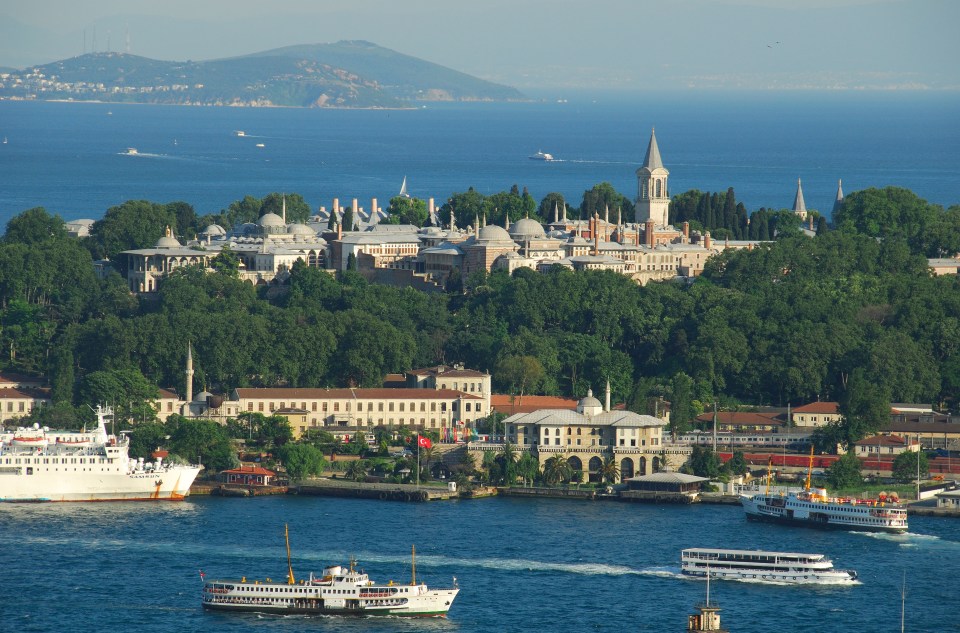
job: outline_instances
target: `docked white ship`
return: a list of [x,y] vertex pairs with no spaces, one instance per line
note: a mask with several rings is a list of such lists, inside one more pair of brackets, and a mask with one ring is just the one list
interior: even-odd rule
[[312,572],[307,579],[296,581],[289,563],[289,547],[288,543],[288,576],[285,582],[249,581],[244,577],[239,580],[213,580],[205,583],[202,592],[202,605],[205,609],[214,610],[282,614],[429,617],[445,617],[459,591],[455,579],[453,588],[431,589],[425,584],[416,582],[415,557],[411,584],[376,584],[362,571],[356,571],[354,560],[349,567],[337,566],[326,567],[318,579]]
[[806,584],[850,584],[857,580],[857,572],[850,570],[837,570],[833,568],[833,562],[821,554],[814,554],[751,550],[692,548],[681,550],[681,573],[690,576],[709,577],[715,579],[744,580]]
[[11,502],[107,501],[116,500],[180,500],[189,495],[190,487],[202,467],[198,465],[176,465],[164,463],[165,452],[157,451],[152,462],[128,456],[129,438],[123,434],[119,437],[107,433],[106,420],[113,415],[109,408],[97,407],[98,427],[93,432],[69,432],[51,431],[44,427],[20,428],[13,432],[0,434],[0,501]]

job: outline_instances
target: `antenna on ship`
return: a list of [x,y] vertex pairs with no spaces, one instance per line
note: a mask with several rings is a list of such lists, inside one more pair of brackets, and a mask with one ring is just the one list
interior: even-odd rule
[[285,535],[286,547],[288,563],[288,576],[287,581],[289,585],[295,585],[295,580],[294,573],[292,568],[291,555],[289,536],[288,524],[285,524]]
[[811,477],[812,473],[814,450],[814,446],[811,442],[810,451],[808,469],[805,485],[805,490],[810,490],[811,484]]

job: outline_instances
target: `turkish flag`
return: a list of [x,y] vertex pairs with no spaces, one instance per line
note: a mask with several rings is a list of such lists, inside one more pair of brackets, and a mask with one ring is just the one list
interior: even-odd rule
[[419,447],[426,448],[428,449],[432,447],[432,441],[427,437],[418,435],[417,442]]

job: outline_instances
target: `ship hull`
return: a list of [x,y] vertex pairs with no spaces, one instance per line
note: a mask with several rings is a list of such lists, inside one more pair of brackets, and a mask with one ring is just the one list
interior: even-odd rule
[[182,500],[188,496],[192,484],[199,472],[200,467],[181,467],[162,472],[129,474],[94,472],[71,472],[69,477],[59,471],[49,472],[37,468],[36,474],[0,474],[0,502],[69,502]]
[[340,616],[361,617],[378,616],[436,618],[445,618],[447,614],[446,610],[431,611],[427,610],[396,609],[356,609],[313,607],[283,607],[263,605],[255,605],[217,604],[204,602],[203,608],[211,611],[234,612],[261,613],[277,615],[329,615]]
[[774,516],[756,513],[749,513],[745,514],[748,521],[805,527],[826,530],[840,530],[866,532],[887,533],[895,533],[893,534],[905,533],[907,529],[883,527],[879,526],[853,525],[842,524],[809,519],[790,518],[783,516]]
[[908,529],[905,513],[901,516],[888,516],[893,510],[867,506],[823,504],[789,498],[766,497],[761,494],[752,497],[742,496],[741,501],[747,520],[752,521],[825,529],[883,533],[905,533]]

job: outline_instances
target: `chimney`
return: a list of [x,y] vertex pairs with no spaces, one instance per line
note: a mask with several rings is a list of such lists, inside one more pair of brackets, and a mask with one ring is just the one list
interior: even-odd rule
[[433,197],[432,197],[428,199],[428,217],[433,217],[435,213],[435,202]]
[[653,248],[655,244],[654,235],[654,223],[653,219],[648,219],[645,223],[645,245],[648,247]]
[[342,222],[338,220],[337,225],[337,234],[338,240],[342,240],[343,229]]
[[711,239],[710,232],[708,231],[704,233],[704,241],[703,239],[705,249],[710,249],[711,247]]
[[814,218],[812,214],[808,216],[809,224],[809,230],[812,231],[814,230]]
[[332,209],[331,213],[338,213],[340,210],[339,202],[339,198],[334,197],[333,200],[332,205]]
[[376,197],[371,198],[371,205],[370,218],[372,219],[378,212],[378,201]]
[[682,227],[683,225],[683,234],[686,242],[689,242],[690,232],[690,226],[688,221],[684,221]]
[[[358,204],[358,200],[355,198],[352,199],[351,207],[353,212],[354,218],[358,217],[359,208]],[[352,227],[348,227],[348,230],[352,230]]]

